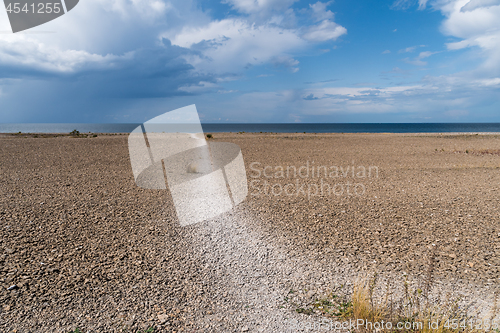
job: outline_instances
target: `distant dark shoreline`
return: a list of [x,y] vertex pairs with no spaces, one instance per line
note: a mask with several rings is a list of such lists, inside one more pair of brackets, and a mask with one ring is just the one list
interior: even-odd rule
[[[280,123],[220,124],[206,123],[201,125],[205,133],[231,132],[274,133],[387,133],[500,133],[500,123]],[[82,133],[129,133],[139,125],[130,123],[126,124],[85,124],[81,123],[57,124],[48,124],[44,123],[36,124],[25,124],[0,124],[0,133],[68,133],[76,129]]]

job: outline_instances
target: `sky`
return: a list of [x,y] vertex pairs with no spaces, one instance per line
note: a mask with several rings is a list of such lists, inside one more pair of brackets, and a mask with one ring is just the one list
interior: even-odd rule
[[421,0],[361,1],[231,0],[215,1],[175,0],[82,0],[72,11],[52,21],[24,32],[12,33],[5,8],[0,8],[0,123],[139,123],[176,108],[196,104],[202,123],[296,123],[500,122],[500,0]]

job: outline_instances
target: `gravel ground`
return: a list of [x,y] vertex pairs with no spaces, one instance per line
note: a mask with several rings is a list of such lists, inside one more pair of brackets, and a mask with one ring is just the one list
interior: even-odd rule
[[[135,186],[129,161],[126,135],[100,135],[94,138],[0,136],[0,331],[19,332],[68,332],[78,326],[83,332],[135,332],[153,327],[166,332],[287,332],[290,320],[319,321],[319,317],[295,313],[296,306],[288,301],[292,289],[294,302],[305,304],[342,284],[348,289],[357,278],[380,273],[380,291],[389,283],[396,296],[400,295],[404,273],[416,287],[430,283],[431,298],[462,297],[464,303],[473,303],[484,312],[492,303],[500,282],[500,223],[499,219],[500,135],[306,134],[246,134],[216,133],[212,140],[237,143],[242,149],[249,181],[253,181],[247,199],[234,210],[212,220],[185,227],[179,227],[169,191],[139,189]],[[280,167],[294,166],[298,168],[312,166],[337,166],[338,178],[326,176],[280,177]],[[321,178],[337,189],[336,193],[314,193],[314,186],[321,186]],[[377,171],[362,177],[360,166]],[[359,192],[346,192],[347,183]],[[355,175],[345,171],[354,165]],[[339,195],[340,184],[344,185],[344,193]]]

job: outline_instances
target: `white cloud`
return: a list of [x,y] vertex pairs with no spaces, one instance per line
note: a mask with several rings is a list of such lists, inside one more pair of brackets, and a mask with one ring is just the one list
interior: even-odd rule
[[[182,96],[231,91],[223,88],[221,82],[241,78],[241,72],[250,66],[269,65],[295,73],[299,70],[299,63],[296,57],[314,49],[318,43],[333,40],[346,30],[333,22],[333,14],[324,3],[318,2],[307,8],[301,15],[300,26],[294,18],[296,13],[291,7],[293,0],[257,1],[229,1],[231,5],[247,15],[219,20],[214,20],[200,9],[199,2],[192,0],[87,0],[67,14],[29,32],[50,31],[55,33],[35,34],[0,34],[0,69],[2,76],[12,78],[8,91],[1,90],[13,106],[22,94],[20,86],[45,87],[44,100],[57,99],[60,94],[61,86],[67,92],[66,109],[70,106],[76,113],[92,104],[95,96],[118,98],[124,96],[135,98]],[[0,11],[0,30],[9,30],[8,19],[5,11]],[[33,115],[37,108],[24,102],[26,115]],[[72,79],[62,83],[64,79],[44,80],[46,76]],[[264,17],[256,13],[262,9],[270,15]],[[77,90],[85,93],[75,94]]]
[[422,59],[416,58],[412,59],[408,58],[401,59],[406,63],[418,66],[423,66],[427,65],[427,62],[420,60]]
[[500,5],[500,0],[471,0],[462,7],[461,8],[461,12],[473,11],[474,10],[478,8],[485,8]]
[[418,3],[418,10],[424,10],[426,7],[428,0],[395,0],[391,6],[392,9],[401,10],[406,10]]
[[410,53],[415,51],[416,47],[417,46],[411,46],[413,47],[408,47],[404,49],[398,51],[398,53]]
[[427,62],[422,60],[423,59],[427,58],[434,54],[438,53],[439,52],[423,51],[425,52],[420,52],[418,56],[412,59],[408,58],[408,57],[401,60],[409,64],[415,65],[418,66],[423,66],[427,65]]
[[198,55],[192,55],[186,56],[186,60],[197,69],[205,73],[215,73],[238,72],[251,66],[262,65],[268,63],[287,67],[293,72],[298,71],[297,63],[292,65],[288,59],[293,59],[294,54],[310,49],[316,44],[335,40],[340,36],[347,33],[346,29],[332,21],[333,13],[326,9],[329,3],[316,2],[306,9],[300,11],[301,15],[313,18],[317,23],[300,27],[295,26],[295,12],[289,6],[295,1],[257,1],[229,0],[230,4],[239,11],[250,14],[256,12],[259,8],[268,10],[280,8],[286,12],[282,15],[278,14],[264,20],[255,20],[252,16],[248,17],[229,18],[217,20],[202,24],[192,24],[184,26],[181,30],[169,30],[161,35],[171,40],[172,44],[198,51]]
[[[230,5],[244,15],[215,20],[200,9],[199,2],[192,0],[88,0],[80,2],[74,10],[63,16],[31,31],[53,31],[45,34],[0,34],[0,71],[3,77],[15,78],[8,83],[2,83],[2,97],[23,114],[24,120],[34,116],[33,121],[44,119],[37,105],[56,105],[52,114],[69,115],[64,119],[81,120],[77,114],[96,109],[86,113],[90,117],[122,112],[122,97],[133,98],[163,97],[190,98],[194,95],[206,93],[223,93],[235,98],[243,94],[224,88],[221,82],[243,77],[241,72],[250,66],[266,65],[293,72],[299,71],[298,56],[315,53],[321,43],[335,41],[348,30],[334,22],[334,13],[327,8],[330,3],[316,2],[305,8],[303,12],[290,7],[295,0],[227,0]],[[281,101],[303,101],[297,92],[288,91],[265,95],[267,100],[279,110]],[[40,91],[36,98],[18,105],[24,96],[26,87],[33,91]],[[0,30],[10,30],[6,11],[0,11]],[[101,101],[111,96],[116,103],[112,108]],[[64,105],[58,102],[62,93],[65,97]],[[72,109],[72,114],[62,113],[63,109]],[[50,81],[43,79],[49,76],[56,79]],[[95,102],[97,96],[100,102]]]
[[197,27],[186,27],[179,33],[173,36],[167,33],[166,37],[171,39],[172,44],[199,50],[203,55],[190,56],[186,59],[199,70],[218,73],[241,71],[246,66],[258,65],[266,63],[277,57],[284,56],[288,53],[300,50],[306,47],[306,41],[299,37],[296,31],[265,24],[258,26],[241,19],[226,19],[218,21],[214,21],[205,26]]
[[425,87],[421,85],[413,85],[411,86],[395,86],[382,88],[364,87],[345,87],[325,88],[317,89],[305,92],[304,94],[311,93],[319,99],[326,98],[331,98],[339,100],[347,100],[351,98],[371,96],[388,97],[396,93],[414,94],[416,92],[420,90],[425,89]]
[[[242,93],[225,102],[224,107],[228,116],[232,116],[232,121],[243,121],[242,114],[251,115],[253,120],[261,122],[306,120],[315,121],[322,119],[334,119],[338,115],[349,115],[350,122],[356,119],[356,115],[361,114],[367,115],[398,114],[406,120],[427,118],[442,121],[458,118],[477,119],[482,107],[477,104],[486,100],[492,102],[497,100],[497,92],[500,85],[500,77],[489,80],[472,80],[465,76],[443,76],[441,77],[428,77],[419,84],[397,86],[377,87],[368,86],[360,87],[316,87],[305,89]],[[243,114],[229,113],[237,107]],[[472,109],[476,110],[473,115],[467,112]],[[386,116],[383,118],[369,118],[372,119],[391,119]]]
[[329,20],[333,20],[334,16],[334,13],[329,10],[326,10],[327,6],[331,4],[331,0],[330,2],[323,3],[319,1],[317,2],[309,5],[312,11],[312,15],[315,20],[318,21]]
[[426,7],[426,3],[427,5],[428,0],[419,0],[418,3],[418,9],[421,10],[425,9]]
[[[193,52],[173,45],[159,38],[160,33],[168,28],[209,21],[210,17],[200,11],[191,0],[176,0],[177,3],[161,0],[86,0],[79,3],[75,9],[53,21],[32,29],[28,33],[0,34],[0,84],[3,92],[2,101],[4,121],[32,122],[63,121],[114,121],[109,117],[114,113],[122,115],[124,108],[133,108],[134,101],[195,94],[214,89],[202,82],[216,83],[216,76],[197,73],[181,56]],[[10,27],[6,11],[0,9],[0,30],[9,31]],[[137,111],[136,117],[142,117],[144,111]],[[30,98],[26,99],[26,91],[30,91]]]
[[449,50],[455,50],[473,47],[478,47],[485,60],[482,65],[482,69],[490,74],[493,70],[497,75],[500,71],[500,1],[480,0],[449,0],[445,2],[437,2],[434,7],[438,9],[444,14],[446,18],[442,24],[441,29],[444,34],[462,39],[459,41],[446,44]]
[[216,88],[220,88],[217,84],[210,82],[200,81],[200,82],[196,84],[192,84],[180,87],[178,90],[190,93],[200,93],[205,92],[212,91]]
[[81,50],[63,49],[57,46],[47,45],[36,40],[29,35],[14,36],[9,35],[2,39],[0,46],[0,63],[7,66],[28,68],[35,70],[57,73],[74,73],[80,70],[110,69],[114,68],[123,61],[129,60],[133,58],[133,52],[129,52],[124,55],[119,56],[111,54],[102,55]]
[[249,14],[257,14],[261,15],[263,14],[267,14],[271,12],[280,11],[284,10],[290,7],[296,0],[227,0],[223,2],[229,4],[230,4],[232,8],[242,13]]
[[407,48],[399,50],[398,53],[410,53],[414,52],[417,48],[422,47],[426,47],[426,45],[417,45],[415,46],[407,47]]
[[419,56],[417,57],[420,59],[426,58],[432,55],[437,53],[438,52],[425,51],[424,52],[420,52]]
[[496,78],[487,79],[483,79],[475,80],[474,83],[475,84],[479,86],[485,86],[489,87],[500,86],[500,78],[496,77]]
[[164,15],[167,10],[171,10],[173,7],[171,3],[160,0],[133,0],[129,1],[123,0],[113,0],[109,1],[99,0],[100,5],[104,7],[107,11],[119,13],[122,17],[131,18],[131,15],[138,15],[144,18],[150,19],[160,17],[158,16]]
[[342,26],[335,23],[329,20],[324,20],[319,25],[311,26],[303,36],[307,40],[315,42],[322,42],[330,40],[335,40],[342,35],[347,34],[347,29]]
[[[135,51],[162,45],[161,37],[167,37],[175,45],[190,49],[192,54],[185,54],[183,58],[199,72],[217,74],[240,72],[250,66],[273,63],[281,57],[293,58],[295,54],[311,48],[316,43],[334,40],[346,33],[346,29],[332,21],[333,13],[326,9],[328,3],[317,2],[308,8],[308,15],[324,19],[314,25],[303,27],[295,26],[294,12],[290,7],[296,0],[227,0],[231,6],[242,13],[255,14],[264,11],[273,15],[255,21],[251,16],[213,20],[201,10],[195,0],[178,1],[156,0],[86,0],[71,12],[34,30],[55,31],[50,34],[26,34],[0,35],[0,63],[53,72],[70,73],[99,68],[114,68],[123,60],[133,60]],[[8,19],[5,11],[0,11],[0,29],[9,30]],[[287,66],[292,71],[298,71],[298,66]]]
[[381,53],[383,54],[389,54],[392,52],[390,50],[386,50]]
[[[175,10],[171,2],[160,0],[87,0],[80,2],[74,10],[59,18],[31,30],[29,34],[22,33],[12,34],[0,34],[0,65],[4,62],[29,68],[58,72],[75,72],[97,66],[112,66],[115,60],[130,57],[131,52],[140,49],[157,46],[159,32],[164,30],[166,21],[181,23],[184,19],[179,11],[183,6],[190,7],[191,1],[180,2],[175,6],[180,7]],[[0,11],[0,30],[10,31],[9,21],[5,11]],[[192,11],[190,16],[199,21],[203,15],[198,11]],[[46,31],[54,33],[37,34],[36,31]]]
[[270,60],[276,68],[277,67],[284,67],[288,69],[292,72],[294,73],[298,71],[299,69],[298,67],[299,61],[292,58],[288,56],[278,56]]
[[326,8],[332,3],[332,1],[323,3],[319,1],[313,4],[309,4],[310,10],[310,15],[314,21],[319,22],[318,24],[312,25],[305,29],[305,33],[301,36],[308,41],[317,42],[333,41],[342,35],[347,33],[347,30],[333,21],[334,13]]

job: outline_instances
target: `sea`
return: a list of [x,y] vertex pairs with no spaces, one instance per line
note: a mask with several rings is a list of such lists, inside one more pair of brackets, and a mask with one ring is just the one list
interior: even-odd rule
[[[235,123],[231,124],[227,123],[222,124],[210,123],[206,123],[201,125],[205,133],[228,132],[296,133],[410,133],[500,133],[500,123]],[[76,129],[81,133],[128,133],[141,124],[124,123],[90,124],[82,123],[5,123],[0,125],[0,133],[68,133]]]

